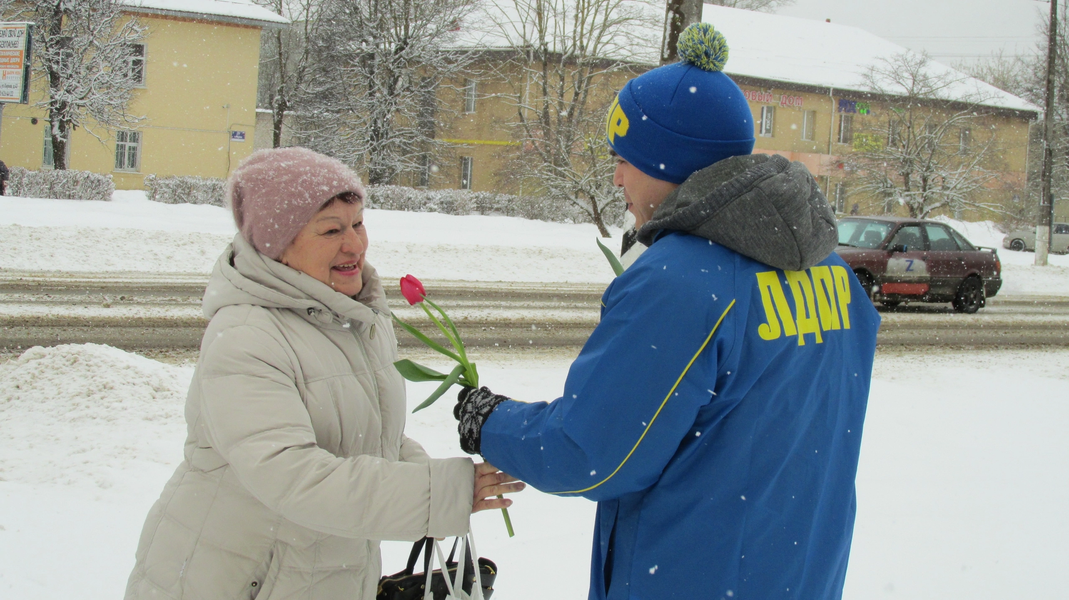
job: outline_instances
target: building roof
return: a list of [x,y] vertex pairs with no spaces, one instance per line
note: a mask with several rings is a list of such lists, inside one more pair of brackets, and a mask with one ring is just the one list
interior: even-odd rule
[[[917,54],[860,28],[821,21],[734,9],[713,5],[704,5],[703,21],[712,24],[723,33],[729,45],[730,53],[725,69],[728,74],[782,82],[860,92],[869,91],[862,77],[871,67],[884,65],[881,61],[903,53]],[[1040,108],[1027,101],[933,60],[929,64],[929,72],[934,76],[943,76],[955,82],[946,89],[946,99],[966,101],[980,97],[980,105],[1039,113]]]
[[258,27],[280,28],[289,25],[289,20],[247,0],[118,0],[122,4],[136,12],[227,22]]
[[[827,89],[840,96],[844,91],[862,93],[870,92],[863,76],[873,67],[885,66],[884,60],[906,53],[916,56],[913,52],[859,28],[820,21],[744,10],[706,4],[703,11],[703,21],[710,23],[724,34],[731,52],[724,71],[733,76]],[[644,14],[643,20],[629,23],[628,31],[618,32],[616,44],[606,46],[611,58],[651,65],[658,64],[664,15],[663,4],[624,0],[621,5]],[[515,33],[519,20],[508,2],[484,1],[476,11],[466,19],[454,45],[465,47],[498,48],[508,47],[510,39],[519,42],[521,37]],[[1027,101],[935,61],[929,61],[929,74],[954,81],[944,91],[944,99],[966,102],[997,108],[1038,113],[1041,109]]]

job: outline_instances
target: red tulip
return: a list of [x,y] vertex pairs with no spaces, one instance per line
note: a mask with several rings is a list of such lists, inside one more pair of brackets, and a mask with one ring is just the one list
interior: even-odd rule
[[426,294],[423,284],[416,278],[409,274],[400,280],[400,285],[401,293],[411,306],[424,301]]

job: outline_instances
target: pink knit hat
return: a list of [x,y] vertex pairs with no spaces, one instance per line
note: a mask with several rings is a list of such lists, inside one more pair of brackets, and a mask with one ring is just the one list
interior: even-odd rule
[[301,230],[329,199],[347,192],[355,194],[363,202],[367,196],[358,175],[339,160],[300,147],[258,150],[244,160],[228,179],[226,187],[226,198],[232,209],[236,224],[245,240],[261,253],[276,261]]

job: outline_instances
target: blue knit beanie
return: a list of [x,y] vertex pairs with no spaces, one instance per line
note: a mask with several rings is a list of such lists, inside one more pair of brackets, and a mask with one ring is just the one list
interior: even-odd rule
[[696,23],[685,29],[678,41],[679,62],[654,69],[627,82],[610,108],[607,126],[608,144],[619,156],[652,178],[680,184],[693,173],[728,157],[751,154],[755,141],[752,113],[742,91],[722,70],[728,58],[728,47],[722,34],[706,23]]

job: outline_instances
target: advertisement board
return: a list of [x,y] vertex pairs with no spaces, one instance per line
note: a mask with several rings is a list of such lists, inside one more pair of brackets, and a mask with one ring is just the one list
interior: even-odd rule
[[7,103],[28,103],[28,97],[31,54],[31,24],[18,22],[0,22],[0,102]]

